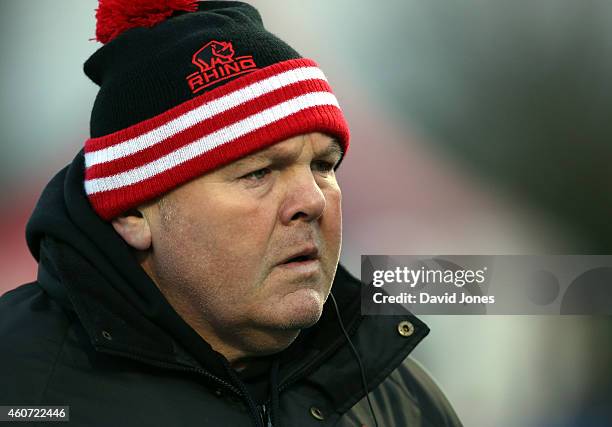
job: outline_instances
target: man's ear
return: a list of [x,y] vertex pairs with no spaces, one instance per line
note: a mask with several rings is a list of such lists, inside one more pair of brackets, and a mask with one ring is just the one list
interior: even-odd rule
[[137,250],[143,251],[147,250],[151,247],[152,239],[151,231],[149,223],[146,217],[138,209],[133,209],[117,217],[112,220],[112,225],[115,230],[124,240],[130,246]]

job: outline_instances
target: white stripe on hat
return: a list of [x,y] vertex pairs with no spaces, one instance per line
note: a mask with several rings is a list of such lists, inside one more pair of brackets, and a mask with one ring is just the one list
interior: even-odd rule
[[[85,190],[88,195],[113,190],[137,183],[175,167],[220,146],[265,126],[285,118],[302,110],[313,107],[327,105],[339,107],[336,97],[331,92],[311,92],[291,99],[252,115],[207,135],[147,164],[112,176],[85,180]],[[213,110],[208,103],[197,109],[207,106],[216,114],[227,109],[226,105],[220,104],[215,108],[225,108],[221,110]],[[269,78],[249,87],[257,85],[275,79]],[[114,146],[91,153],[98,153],[118,146]],[[302,77],[306,74],[298,73],[291,78]],[[151,145],[161,141],[149,143],[150,139],[142,141]],[[136,151],[132,151],[115,158],[126,156]],[[237,96],[239,90],[227,96]],[[301,70],[315,70],[319,69],[310,67]],[[178,118],[180,119],[193,112],[194,110]],[[286,72],[273,77],[290,74]],[[211,102],[222,100],[224,97]],[[122,147],[125,143],[118,144]],[[143,138],[146,134],[137,138]],[[247,94],[242,94],[243,98]],[[211,114],[207,112],[202,114]],[[173,122],[169,122],[166,126]]]
[[85,153],[85,163],[86,167],[108,162],[125,157],[157,144],[188,128],[246,102],[291,84],[307,80],[322,80],[327,81],[322,71],[316,67],[303,67],[283,72],[247,86],[204,104],[148,132],[115,145],[91,152]]

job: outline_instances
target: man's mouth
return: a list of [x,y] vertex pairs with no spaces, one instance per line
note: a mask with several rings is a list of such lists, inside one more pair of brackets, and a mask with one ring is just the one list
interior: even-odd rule
[[311,275],[320,272],[321,265],[319,251],[315,246],[311,246],[299,250],[289,256],[282,262],[277,265],[277,266],[286,271],[297,274],[304,275]]
[[307,263],[311,263],[319,260],[319,256],[318,249],[313,246],[311,247],[304,248],[291,255],[286,259],[278,265],[302,264]]

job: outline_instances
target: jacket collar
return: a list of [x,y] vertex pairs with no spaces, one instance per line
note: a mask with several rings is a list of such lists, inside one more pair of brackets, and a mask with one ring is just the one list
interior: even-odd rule
[[[344,325],[361,361],[366,379],[368,392],[377,387],[392,371],[396,369],[429,332],[428,326],[405,309],[398,309],[396,315],[388,316],[377,315],[373,316],[361,315],[360,310],[361,291],[364,285],[340,265],[332,289],[338,303],[341,318]],[[286,387],[292,378],[307,376],[309,383],[327,391],[333,410],[343,413],[365,396],[360,377],[359,364],[342,331],[330,297],[326,304],[328,319],[321,318],[322,328],[328,336],[325,347],[316,347],[316,335],[308,354],[302,360],[302,366],[294,366],[292,370],[286,370],[281,383],[281,388]]]

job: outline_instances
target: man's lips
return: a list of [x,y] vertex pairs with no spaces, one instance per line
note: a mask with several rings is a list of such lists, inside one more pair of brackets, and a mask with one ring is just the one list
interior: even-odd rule
[[278,264],[280,266],[285,266],[313,264],[319,261],[319,249],[315,246],[308,246],[295,251]]
[[284,260],[277,265],[280,269],[294,273],[310,275],[319,272],[321,267],[319,251],[317,247],[313,245],[310,245],[296,250],[285,258]]

